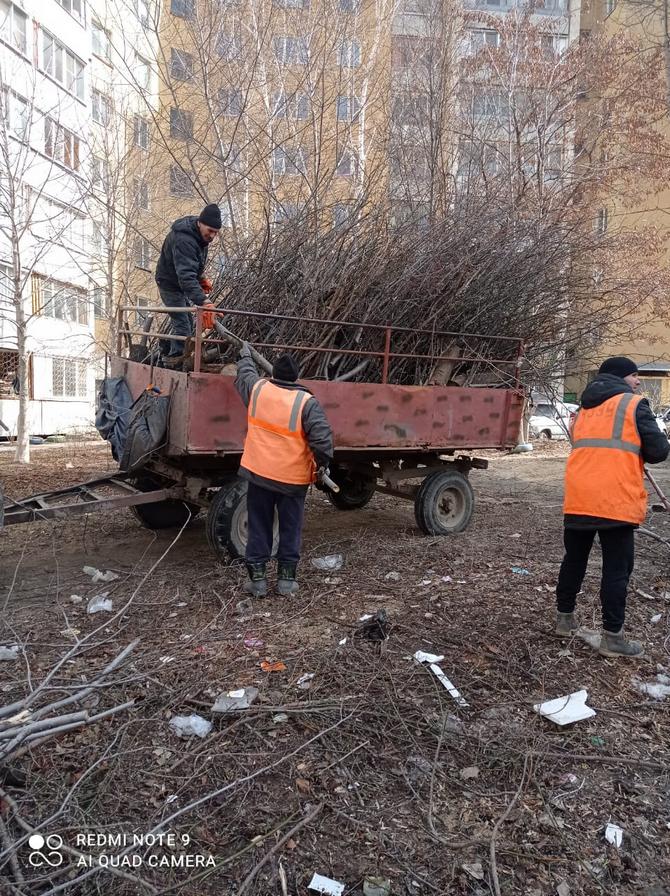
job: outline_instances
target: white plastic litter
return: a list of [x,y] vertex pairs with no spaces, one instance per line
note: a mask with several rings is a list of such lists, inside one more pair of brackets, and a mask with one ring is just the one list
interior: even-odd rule
[[169,723],[169,727],[177,736],[182,737],[196,736],[203,738],[211,732],[212,728],[212,723],[196,714],[188,716],[176,716],[171,719]]
[[656,624],[661,621],[661,620],[663,616],[662,612],[657,614],[653,615],[650,620],[651,624]]
[[444,655],[436,655],[421,651],[417,651],[413,657],[417,662],[422,663],[438,663],[444,660]]
[[345,637],[346,638],[342,638],[338,643],[339,646],[343,646],[346,645],[348,639]]
[[620,848],[623,842],[623,838],[624,832],[622,828],[617,825],[612,823],[607,823],[605,830],[605,838],[609,843],[613,845],[618,849]]
[[74,594],[70,596],[70,601],[73,603],[77,604],[83,602],[83,597],[82,597],[78,595]]
[[429,667],[454,700],[461,706],[468,707],[468,703],[449,679],[437,663],[444,659],[444,655],[435,655],[426,653],[422,651],[418,651],[414,654],[414,658],[417,662],[424,663],[428,663]]
[[367,621],[373,618],[373,614],[367,613],[360,616],[358,621],[363,622]]
[[601,638],[601,633],[597,631],[581,627],[576,631],[576,636],[595,649],[599,649]]
[[232,690],[217,697],[211,711],[214,713],[227,713],[241,710],[248,709],[251,705],[259,696],[259,689],[255,687],[248,687]]
[[83,572],[88,575],[91,576],[93,585],[99,582],[110,582],[119,578],[119,575],[111,571],[102,572],[96,568],[89,566],[83,566]]
[[309,690],[311,683],[315,676],[315,673],[305,673],[298,679],[297,684],[298,688],[305,690]]
[[13,661],[18,660],[19,656],[19,651],[20,649],[18,645],[8,647],[0,645],[0,661]]
[[314,873],[308,888],[316,893],[325,894],[328,896],[342,896],[345,889],[345,884],[336,881],[316,873]]
[[558,725],[563,726],[594,717],[597,713],[591,707],[585,706],[588,698],[588,692],[584,689],[577,692],[532,706],[534,711]]
[[633,679],[633,683],[637,690],[643,694],[649,696],[653,699],[661,701],[670,696],[670,676],[663,674],[658,674],[655,681],[649,682],[643,682],[637,679]]
[[338,570],[342,568],[344,560],[343,555],[339,554],[335,554],[331,555],[327,555],[319,558],[312,558],[310,562],[313,567],[322,570]]
[[387,580],[396,581],[400,581],[401,577],[400,573],[396,571],[391,571],[386,574],[384,578]]
[[87,606],[87,614],[94,614],[102,611],[107,612],[111,612],[113,608],[113,601],[108,596],[108,592],[95,596],[90,600]]

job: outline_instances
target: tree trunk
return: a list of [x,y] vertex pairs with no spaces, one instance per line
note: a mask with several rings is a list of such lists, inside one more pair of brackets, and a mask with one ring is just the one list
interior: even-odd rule
[[19,409],[17,425],[16,453],[15,458],[16,462],[24,464],[30,463],[30,440],[29,409],[30,393],[29,360],[27,348],[27,324],[24,305],[23,292],[21,286],[21,265],[18,248],[15,244],[13,253],[14,269],[14,298],[17,339],[19,392]]

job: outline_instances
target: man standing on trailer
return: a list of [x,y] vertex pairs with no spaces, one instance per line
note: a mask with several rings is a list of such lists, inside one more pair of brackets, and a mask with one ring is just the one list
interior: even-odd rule
[[[156,268],[155,277],[161,299],[166,307],[180,307],[199,306],[209,308],[215,307],[207,298],[213,284],[203,277],[209,246],[218,234],[223,224],[219,205],[209,203],[198,216],[187,216],[174,221],[164,241]],[[194,323],[192,314],[184,312],[174,312],[170,314],[173,335],[187,337],[194,333]],[[170,349],[167,357],[174,362],[183,355],[185,342],[179,340],[170,340]]]
[[248,429],[238,476],[247,480],[248,538],[245,558],[249,578],[243,587],[246,592],[258,597],[267,595],[267,564],[272,554],[275,508],[278,514],[279,528],[277,590],[280,595],[291,595],[299,590],[296,573],[299,560],[305,500],[308,486],[326,472],[333,455],[332,431],[321,405],[307,388],[297,383],[299,369],[295,357],[285,352],[274,361],[271,380],[260,378],[247,343],[241,346],[235,385],[248,410]]
[[584,391],[580,409],[572,428],[572,450],[566,466],[564,510],[564,542],[566,551],[558,578],[556,636],[569,638],[579,626],[574,613],[576,602],[586,571],[590,552],[596,533],[599,537],[603,562],[600,596],[602,609],[603,629],[599,651],[604,656],[640,657],[644,652],[640,642],[626,640],[623,634],[628,583],[634,566],[634,530],[644,521],[647,510],[647,494],[644,484],[644,463],[654,464],[664,461],[670,452],[668,438],[660,431],[647,401],[636,393],[641,382],[636,364],[627,357],[612,357],[603,362],[596,378]]

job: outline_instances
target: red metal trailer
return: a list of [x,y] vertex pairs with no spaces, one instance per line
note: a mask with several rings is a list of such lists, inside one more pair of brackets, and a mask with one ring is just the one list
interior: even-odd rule
[[[495,345],[505,344],[504,357],[460,354],[456,363],[486,363],[495,374],[496,386],[397,385],[387,381],[397,359],[420,359],[437,364],[449,359],[443,354],[427,355],[395,354],[392,349],[399,328],[322,320],[337,327],[367,328],[379,341],[379,350],[348,353],[373,358],[380,375],[377,382],[305,381],[324,408],[334,431],[335,453],[330,475],[341,491],[327,493],[335,508],[349,510],[364,507],[377,491],[414,501],[417,525],[428,535],[445,535],[463,530],[471,519],[475,498],[467,476],[472,467],[486,468],[487,462],[470,454],[478,449],[508,449],[517,445],[523,404],[518,378],[522,347],[519,340],[495,337]],[[217,556],[242,556],[246,542],[246,482],[236,477],[246,429],[246,410],[236,391],[230,369],[206,363],[207,353],[223,343],[219,338],[203,337],[200,310],[192,309],[196,317],[195,336],[185,346],[187,373],[125,358],[120,350],[111,362],[111,375],[124,377],[135,400],[150,387],[171,398],[166,441],[138,472],[96,481],[48,495],[37,496],[5,506],[5,524],[66,515],[129,505],[143,524],[154,530],[182,525],[203,509],[207,512],[207,537]],[[119,326],[119,339],[131,343],[130,357],[139,357],[133,336],[147,343],[147,335]],[[258,349],[340,352],[336,348],[259,344]],[[428,338],[455,337],[480,347],[486,336],[428,332]],[[225,320],[253,314],[219,309]]]

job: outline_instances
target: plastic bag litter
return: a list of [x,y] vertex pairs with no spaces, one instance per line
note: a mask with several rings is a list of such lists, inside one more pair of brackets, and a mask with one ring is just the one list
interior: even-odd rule
[[0,661],[14,661],[18,660],[19,656],[19,651],[20,649],[18,645],[8,647],[0,645]]
[[248,709],[251,705],[259,696],[259,689],[251,686],[230,691],[217,697],[211,711],[214,713],[228,713]]
[[661,701],[670,696],[670,676],[663,674],[658,674],[655,681],[649,682],[644,682],[637,679],[633,679],[633,683],[635,687],[639,692],[648,696],[655,700]]
[[177,736],[182,737],[196,736],[203,738],[211,732],[212,728],[212,723],[196,714],[188,716],[175,716],[169,722],[169,727]]
[[305,673],[298,679],[296,683],[298,688],[303,690],[307,690],[311,687],[311,683],[315,676],[315,673]]
[[119,575],[111,571],[102,572],[101,570],[90,566],[83,566],[83,572],[92,578],[92,583],[95,584],[99,582],[111,582],[118,579]]
[[588,693],[585,689],[532,706],[534,711],[558,725],[562,726],[594,717],[597,713],[593,709],[587,706]]
[[344,560],[343,555],[339,554],[334,554],[317,558],[313,558],[309,561],[313,567],[320,570],[338,570],[342,568]]
[[113,608],[113,601],[108,597],[108,593],[102,593],[102,594],[94,596],[89,602],[87,606],[87,614],[94,614],[102,611],[107,612],[111,612]]
[[617,849],[621,847],[623,840],[624,830],[619,826],[612,823],[607,823],[605,830],[605,838],[610,844],[614,845]]
[[326,894],[326,896],[342,896],[345,889],[345,885],[339,882],[316,873],[315,872],[308,886],[308,889],[321,894]]

